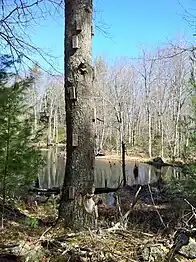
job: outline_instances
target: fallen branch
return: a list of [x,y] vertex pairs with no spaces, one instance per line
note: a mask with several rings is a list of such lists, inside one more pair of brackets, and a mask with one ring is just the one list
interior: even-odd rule
[[196,213],[195,212],[196,208],[186,199],[183,200],[191,207],[191,208],[194,218],[196,218]]
[[42,240],[45,234],[49,232],[53,227],[54,226],[51,226],[45,230],[42,235],[41,235],[39,240]]
[[[42,195],[49,195],[53,194],[56,195],[60,194],[60,187],[55,187],[57,188],[50,188],[46,189],[34,188],[28,190],[29,193],[38,193]],[[100,194],[105,193],[116,192],[119,188],[120,187],[114,188],[110,188],[106,187],[104,188],[95,188],[95,190],[94,194]]]
[[0,244],[0,248],[3,249],[8,249],[6,248],[10,249],[8,248],[14,248],[19,246],[19,244],[7,244],[9,245],[4,244]]
[[140,186],[135,195],[133,199],[133,201],[130,209],[126,212],[124,216],[121,217],[119,222],[117,223],[112,227],[107,229],[108,232],[114,231],[118,229],[125,229],[127,226],[127,219],[131,211],[137,202],[139,197],[139,193],[141,190],[141,186]]
[[29,193],[34,192],[32,193],[37,193],[45,195],[49,195],[53,194],[57,195],[60,194],[60,187],[56,187],[54,188],[43,189],[37,188],[33,188],[28,190]]
[[166,228],[167,228],[158,210],[155,204],[151,189],[149,184],[148,182],[148,187],[152,202],[155,208],[161,222],[165,229]]

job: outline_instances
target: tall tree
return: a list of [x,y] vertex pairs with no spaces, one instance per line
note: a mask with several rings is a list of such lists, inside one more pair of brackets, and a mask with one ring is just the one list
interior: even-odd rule
[[38,122],[39,104],[40,96],[38,91],[39,89],[39,84],[41,76],[41,72],[38,64],[36,62],[33,67],[30,70],[30,76],[33,80],[32,86],[30,88],[29,93],[30,99],[29,97],[29,102],[30,102],[33,109],[34,119],[34,130],[36,133],[38,126]]
[[26,187],[27,187],[32,183],[39,171],[42,161],[41,152],[34,145],[37,141],[39,133],[33,134],[32,129],[32,118],[29,112],[29,108],[26,102],[26,96],[27,90],[32,83],[31,79],[26,79],[15,82],[16,76],[7,73],[0,65],[0,138],[0,194],[2,194],[3,203],[2,222],[3,227],[3,222],[4,208],[6,201],[6,197],[9,195],[13,196],[24,193]]
[[191,117],[190,135],[191,133],[191,144],[190,146],[193,151],[195,151],[196,145],[196,52],[192,51],[192,56],[190,58],[192,63],[191,64],[192,68],[191,75],[191,85],[192,93],[191,100],[192,112],[190,119]]
[[92,56],[92,0],[66,0],[65,4],[65,89],[66,115],[67,139],[66,149],[67,153],[65,175],[60,208],[59,216],[64,219],[65,225],[72,228],[77,229],[88,225],[92,225],[93,221],[92,217],[93,209],[93,201],[92,197],[94,180],[94,137],[93,116],[92,85],[93,79]]

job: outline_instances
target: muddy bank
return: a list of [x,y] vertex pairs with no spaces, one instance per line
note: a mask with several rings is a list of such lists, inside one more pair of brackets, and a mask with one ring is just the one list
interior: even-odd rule
[[135,200],[135,196],[137,191],[138,191],[139,185],[131,186],[126,186],[122,188],[118,189],[118,191],[114,193],[114,198],[118,199],[113,206],[109,206],[105,204],[98,205],[99,212],[100,218],[104,218],[105,222],[109,224],[113,220],[116,222],[119,218],[119,216],[125,213],[130,210],[129,219],[129,227],[131,228],[135,227],[146,232],[151,232],[155,233],[160,232],[164,233],[165,232],[172,232],[176,230],[176,226],[181,223],[182,214],[190,208],[184,200],[184,196],[179,193],[173,193],[168,191],[167,186],[162,182],[164,181],[159,181],[150,185],[146,185],[142,186],[137,198],[137,201],[132,209],[132,205]]

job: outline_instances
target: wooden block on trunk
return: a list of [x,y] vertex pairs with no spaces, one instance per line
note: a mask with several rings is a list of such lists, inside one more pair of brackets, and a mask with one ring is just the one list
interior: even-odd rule
[[79,42],[78,37],[79,36],[75,35],[73,36],[72,37],[72,48],[74,49],[78,49],[79,47]]
[[70,186],[68,190],[69,190],[68,193],[68,197],[70,200],[74,200],[75,198],[75,187],[71,186]]
[[73,147],[77,147],[78,145],[78,134],[73,134],[72,137],[72,145]]
[[70,99],[76,101],[77,99],[76,94],[76,90],[75,86],[71,86],[69,89],[70,97]]
[[77,18],[75,22],[76,28],[76,30],[79,34],[82,30],[82,25],[81,20]]

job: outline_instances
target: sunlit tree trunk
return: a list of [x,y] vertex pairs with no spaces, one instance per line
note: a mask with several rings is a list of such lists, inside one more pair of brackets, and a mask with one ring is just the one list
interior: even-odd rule
[[103,97],[102,102],[103,113],[103,117],[102,122],[103,120],[102,130],[100,142],[100,149],[103,149],[103,145],[105,134],[105,124],[106,126],[105,121],[106,123],[105,114],[105,101]]
[[49,116],[48,129],[47,144],[47,146],[51,144],[52,132],[52,124],[53,110],[53,101],[51,101],[49,112]]
[[92,92],[93,80],[92,55],[92,1],[88,0],[66,0],[65,4],[65,89],[66,115],[67,139],[66,149],[67,153],[64,183],[62,191],[62,196],[59,213],[60,218],[63,218],[65,226],[77,230],[87,226],[90,227],[94,225],[93,210],[87,204],[86,200],[92,195],[94,183],[94,142],[93,111],[93,96]]
[[152,130],[151,132],[152,128],[152,123],[150,110],[148,108],[147,112],[148,110],[148,147],[149,157],[153,156],[152,155]]
[[56,111],[56,114],[55,121],[56,119],[55,124],[56,124],[55,127],[55,143],[58,144],[58,133],[59,135],[58,130],[58,123],[59,125],[58,118],[58,114]]
[[161,121],[161,156],[163,159],[164,155],[164,132],[163,125],[163,121]]

